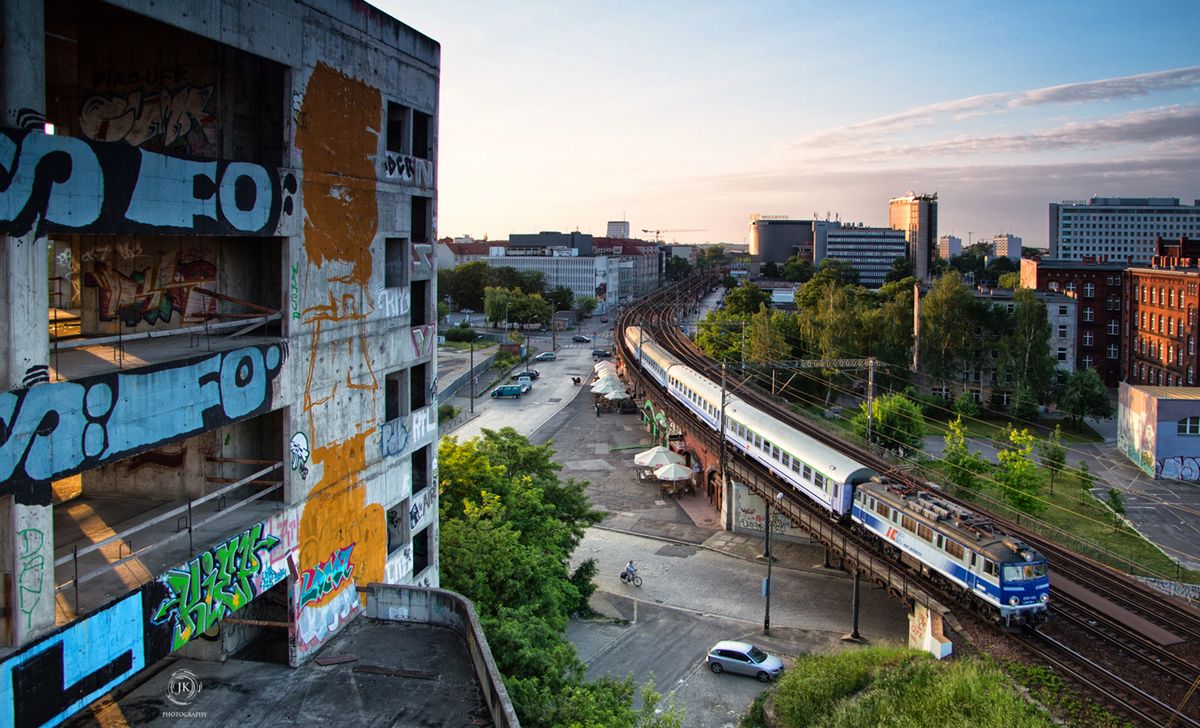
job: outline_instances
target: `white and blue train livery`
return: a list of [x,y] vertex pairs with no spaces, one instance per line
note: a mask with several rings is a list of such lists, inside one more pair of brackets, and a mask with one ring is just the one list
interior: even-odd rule
[[1049,579],[1046,562],[1039,552],[1003,531],[993,522],[931,493],[893,482],[876,480],[858,485],[854,497],[852,521],[902,555],[902,559],[915,561],[938,580],[952,585],[990,606],[1004,623],[1035,626],[1045,619],[1049,598]]
[[[837,519],[844,519],[877,540],[884,548],[1001,619],[1004,623],[1035,627],[1048,617],[1049,583],[1046,561],[1039,552],[1002,531],[994,522],[926,491],[882,479],[872,468],[782,422],[726,392],[724,437],[730,445],[756,460]],[[638,355],[638,365],[709,427],[721,431],[722,387],[676,359],[637,326],[626,327],[626,340]]]
[[854,486],[870,479],[877,472],[838,451],[784,424],[739,399],[726,403],[726,438],[737,448],[748,454],[805,495],[838,517],[847,513],[851,506]]

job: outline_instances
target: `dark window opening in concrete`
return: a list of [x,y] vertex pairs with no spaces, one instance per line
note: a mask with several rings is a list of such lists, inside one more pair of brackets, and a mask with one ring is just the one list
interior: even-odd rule
[[421,492],[430,485],[429,468],[429,451],[431,446],[426,446],[419,449],[414,452],[411,459],[412,467],[412,491],[414,495]]
[[408,251],[408,241],[403,238],[385,238],[385,279],[384,284],[386,288],[402,288],[407,285],[409,256]]
[[412,544],[413,552],[413,575],[414,577],[420,573],[429,566],[431,553],[430,542],[430,527],[426,528],[413,536]]
[[425,407],[429,401],[429,396],[428,365],[423,363],[413,366],[410,370],[410,396],[411,408],[414,410]]
[[288,625],[290,621],[288,605],[287,579],[284,579],[232,615],[219,623],[221,651],[220,659],[231,657],[235,659],[284,665],[289,665]]
[[430,281],[412,281],[411,286],[411,315],[410,322],[413,327],[422,326],[430,323],[430,316],[429,312],[430,306]]
[[423,243],[430,242],[431,232],[431,221],[432,199],[428,197],[416,196],[411,197],[411,214],[410,227],[413,243]]
[[[97,0],[47,0],[45,4],[46,49],[46,118],[58,134],[96,142],[122,144],[144,150],[194,158],[235,160],[277,167],[286,162],[284,130],[287,68],[283,65]],[[160,109],[162,123],[142,123]],[[119,116],[112,109],[130,108],[133,115]],[[299,107],[290,113],[299,117],[304,111]]]
[[405,501],[402,502],[388,509],[386,513],[387,537],[387,547],[389,555],[408,545],[410,536],[408,526],[408,517],[404,505]]
[[408,368],[385,375],[385,421],[392,421],[408,414],[411,408],[407,399],[409,392],[408,379],[410,375]]
[[431,139],[432,115],[413,111],[413,129],[412,152],[413,156],[428,160],[431,156]]
[[404,153],[405,149],[407,121],[409,109],[403,105],[393,102],[387,102],[387,113],[386,146],[387,152]]

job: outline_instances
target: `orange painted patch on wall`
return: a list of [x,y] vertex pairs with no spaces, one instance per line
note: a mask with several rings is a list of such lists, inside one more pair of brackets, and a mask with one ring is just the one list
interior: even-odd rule
[[372,266],[370,247],[378,226],[375,161],[382,114],[380,91],[318,62],[309,79],[302,104],[295,145],[301,152],[304,167],[305,247],[309,261],[317,267],[330,260],[353,263],[352,280],[365,286],[369,283]]
[[315,487],[305,504],[299,524],[299,560],[302,569],[312,568],[348,544],[356,544],[352,555],[353,579],[345,581],[313,602],[311,606],[318,607],[330,602],[341,592],[355,583],[364,584],[383,581],[387,547],[385,511],[380,504],[365,504],[366,488],[359,475],[365,466],[365,447],[368,437],[376,432],[373,428],[339,443],[312,450],[313,464],[322,466],[322,479]]

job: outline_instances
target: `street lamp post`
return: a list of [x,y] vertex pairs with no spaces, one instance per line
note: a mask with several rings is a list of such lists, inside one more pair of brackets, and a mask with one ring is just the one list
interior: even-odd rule
[[[765,556],[767,563],[767,576],[764,584],[765,598],[765,608],[763,634],[769,634],[770,624],[770,609],[771,575],[773,558],[771,552],[771,499],[763,498],[766,506],[765,542]],[[774,497],[775,502],[780,502],[783,497],[783,493],[776,493]]]
[[471,339],[470,346],[469,378],[470,382],[470,413],[474,414],[475,384],[475,376],[473,358],[475,343],[480,336],[477,335]]

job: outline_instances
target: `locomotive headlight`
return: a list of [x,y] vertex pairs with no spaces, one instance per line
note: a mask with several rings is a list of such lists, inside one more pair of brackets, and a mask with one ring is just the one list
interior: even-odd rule
[[1008,600],[1010,605],[1016,607],[1020,602],[1019,597],[1013,596]]
[[1047,593],[1043,593],[1040,598],[1040,601],[1044,604],[1048,603],[1050,597],[1048,591]]

